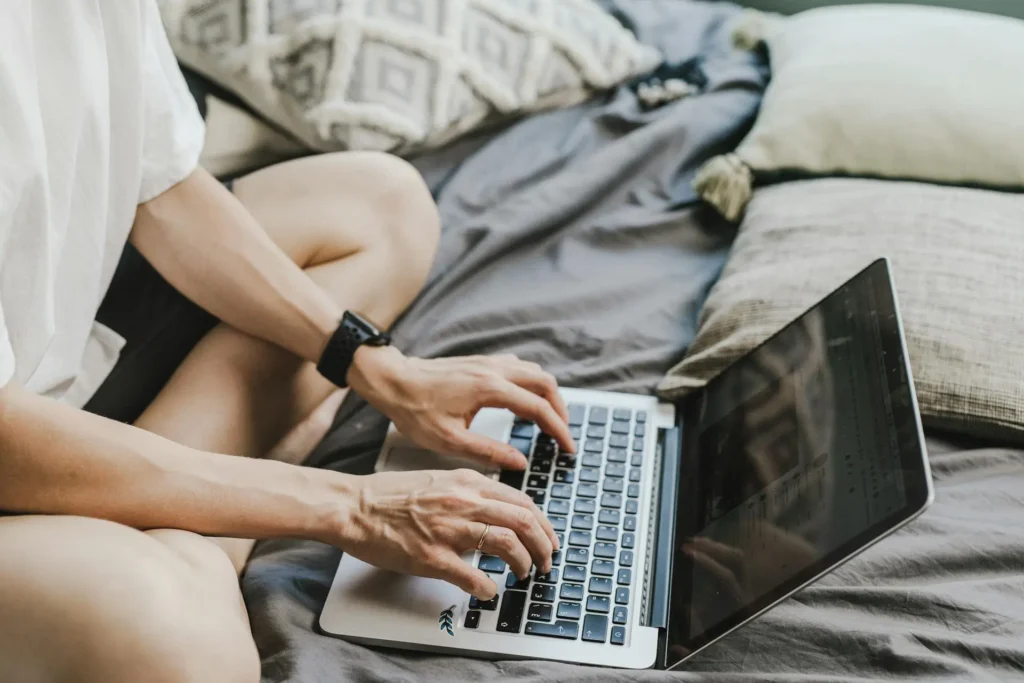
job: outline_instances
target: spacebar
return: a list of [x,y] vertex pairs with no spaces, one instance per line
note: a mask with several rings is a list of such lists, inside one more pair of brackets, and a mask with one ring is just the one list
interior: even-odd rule
[[578,625],[576,622],[564,621],[557,621],[553,624],[537,622],[527,622],[525,628],[525,634],[576,640],[578,633]]

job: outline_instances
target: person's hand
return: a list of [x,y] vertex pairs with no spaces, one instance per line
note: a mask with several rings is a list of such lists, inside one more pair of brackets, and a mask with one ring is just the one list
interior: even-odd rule
[[464,561],[459,554],[479,547],[484,553],[501,557],[519,578],[525,578],[534,564],[542,574],[552,569],[552,552],[558,549],[558,542],[551,524],[526,494],[471,470],[388,472],[353,478],[356,490],[348,498],[351,502],[343,516],[339,539],[333,539],[334,544],[360,560],[388,570],[445,580],[484,600],[494,597],[498,589],[486,573]]
[[536,364],[522,361],[511,355],[444,358],[431,360],[406,357],[392,347],[362,347],[357,351],[348,379],[353,389],[392,420],[401,432],[423,447],[439,452],[464,455],[507,469],[526,469],[526,457],[513,447],[471,432],[467,429],[476,413],[483,407],[504,408],[527,420],[534,422],[566,451],[576,452],[568,425],[568,411],[559,393],[556,380]]

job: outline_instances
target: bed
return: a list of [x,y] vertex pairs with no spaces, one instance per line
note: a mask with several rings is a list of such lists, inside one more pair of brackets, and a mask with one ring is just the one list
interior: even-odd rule
[[[739,8],[671,0],[622,0],[615,4],[645,42],[658,46],[675,65],[694,59],[709,81],[703,93],[645,111],[629,86],[575,108],[539,115],[413,159],[435,193],[446,229],[428,287],[396,327],[396,342],[409,353],[424,356],[509,352],[545,365],[563,385],[649,393],[692,341],[700,307],[725,261],[734,232],[697,203],[690,186],[695,169],[710,156],[733,147],[753,121],[768,74],[756,56],[732,50],[728,34]],[[1024,451],[932,434],[928,437],[937,490],[936,503],[921,519],[697,657],[677,672],[623,672],[545,662],[472,660],[366,648],[319,634],[314,627],[341,552],[318,543],[278,540],[259,543],[244,577],[243,588],[266,682],[511,680],[515,681],[796,680],[1007,680],[1024,674]],[[355,396],[348,397],[329,434],[310,457],[309,465],[357,473],[371,471],[387,420]]]

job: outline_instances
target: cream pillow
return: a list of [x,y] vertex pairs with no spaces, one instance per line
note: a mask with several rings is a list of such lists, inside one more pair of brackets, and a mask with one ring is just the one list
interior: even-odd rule
[[263,0],[160,0],[161,11],[175,53],[183,63],[226,87],[313,150],[371,149],[406,153],[438,146],[498,118],[579,103],[595,92],[654,69],[662,61],[656,50],[639,44],[630,32],[590,0]]
[[853,179],[828,179],[788,183],[757,191],[750,205],[720,279],[713,287],[700,317],[697,336],[686,357],[658,387],[666,397],[677,397],[705,383],[874,260],[883,256],[890,257],[904,321],[919,401],[926,424],[987,436],[1024,438],[1024,195],[902,182]]
[[740,217],[755,185],[808,176],[852,176],[902,179],[1020,191],[1024,184],[1024,21],[966,11],[903,5],[861,5],[814,9],[786,19],[753,15],[755,22],[740,28],[736,37],[749,47],[765,41],[773,70],[757,122],[733,154],[716,158],[703,168],[696,182],[697,191],[731,221]]

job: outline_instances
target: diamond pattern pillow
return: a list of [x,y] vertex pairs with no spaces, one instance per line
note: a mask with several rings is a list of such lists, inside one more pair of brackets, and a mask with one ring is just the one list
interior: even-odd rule
[[439,146],[482,125],[504,117],[578,103],[598,89],[606,89],[656,67],[661,60],[655,49],[638,44],[633,35],[591,0],[160,0],[162,15],[177,56],[185,64],[230,89],[314,150],[365,149],[406,152]]

